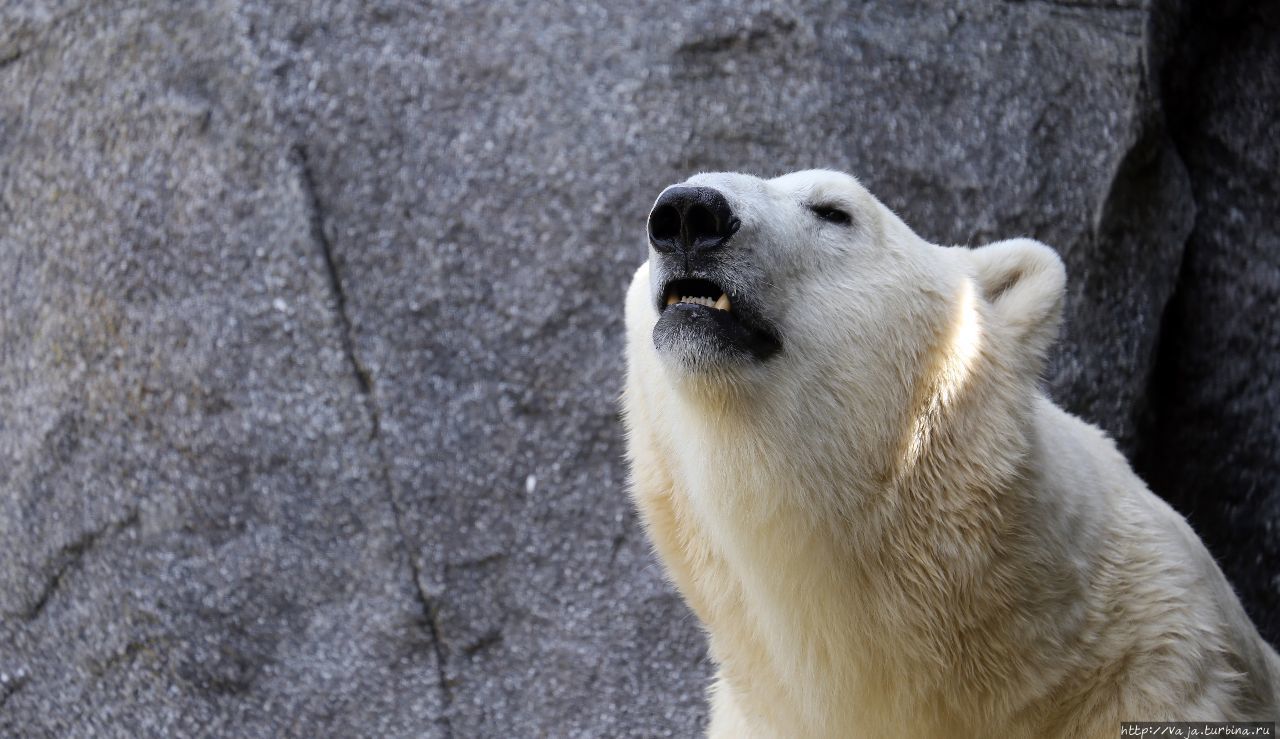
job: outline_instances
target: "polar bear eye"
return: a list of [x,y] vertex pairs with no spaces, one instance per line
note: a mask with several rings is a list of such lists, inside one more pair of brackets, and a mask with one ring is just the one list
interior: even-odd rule
[[840,225],[847,225],[851,223],[851,216],[845,211],[833,206],[821,205],[810,205],[809,208],[818,218],[828,222]]

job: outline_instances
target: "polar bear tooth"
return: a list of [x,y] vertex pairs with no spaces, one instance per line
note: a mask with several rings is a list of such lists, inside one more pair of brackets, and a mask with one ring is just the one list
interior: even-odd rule
[[729,301],[727,295],[722,295],[718,300],[714,300],[709,297],[699,296],[690,296],[672,297],[668,299],[668,305],[678,302],[699,305],[711,308],[716,308],[722,310],[729,310]]
[[669,306],[673,305],[679,302],[680,298],[675,294],[671,294],[666,301],[666,305]]

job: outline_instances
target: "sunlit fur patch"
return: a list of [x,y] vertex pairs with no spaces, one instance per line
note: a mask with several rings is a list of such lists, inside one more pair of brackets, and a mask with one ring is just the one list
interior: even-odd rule
[[974,286],[971,280],[965,279],[961,285],[956,305],[954,322],[936,360],[936,368],[929,380],[929,387],[924,404],[913,420],[912,431],[901,461],[901,471],[909,474],[927,451],[947,413],[967,385],[973,372],[973,364],[980,351],[983,335]]

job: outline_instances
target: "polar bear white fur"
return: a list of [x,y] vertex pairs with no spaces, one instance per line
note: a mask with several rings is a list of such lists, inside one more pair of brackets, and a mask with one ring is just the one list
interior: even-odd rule
[[[1023,238],[974,249],[927,244],[847,174],[809,170],[766,181],[741,174],[700,174],[681,184],[720,192],[736,220],[702,269],[677,247],[655,251],[635,275],[626,299],[627,380],[623,398],[634,503],[668,574],[707,630],[717,674],[711,693],[710,735],[718,737],[1116,737],[1122,721],[1278,719],[1280,660],[1255,630],[1214,561],[1184,519],[1147,489],[1102,431],[1056,407],[1038,387],[1044,357],[1058,330],[1065,279],[1063,264],[1049,247]],[[732,305],[751,305],[753,320],[777,342],[767,357],[725,350],[706,299],[701,306],[664,294],[671,279],[709,275]],[[675,300],[677,328],[661,326]],[[684,232],[667,224],[675,244]]]

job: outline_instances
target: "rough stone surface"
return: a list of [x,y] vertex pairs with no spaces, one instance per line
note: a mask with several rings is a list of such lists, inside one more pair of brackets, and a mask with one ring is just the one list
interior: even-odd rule
[[348,358],[321,248],[311,239],[309,202],[287,138],[274,119],[240,20],[231,13],[174,6],[129,11],[123,3],[94,3],[62,13],[35,13],[0,45],[0,58],[16,56],[0,75],[0,434],[0,736],[317,735],[421,736],[443,716],[436,656],[397,522],[366,403]]
[[1153,378],[1148,421],[1137,458],[1138,468],[1152,486],[1188,515],[1241,593],[1254,619],[1273,642],[1280,640],[1280,186],[1276,185],[1280,162],[1280,4],[1233,2],[1189,5],[1178,17],[1162,77],[1172,133],[1193,180],[1197,219],[1184,251],[1176,289],[1165,316]]
[[185,4],[63,1],[0,3],[0,617],[0,735],[25,735],[690,736],[702,725],[708,666],[697,624],[663,580],[627,503],[616,399],[621,384],[621,291],[644,255],[643,218],[660,187],[702,169],[739,169],[767,175],[814,165],[850,170],[929,239],[966,244],[1030,234],[1059,248],[1071,272],[1067,330],[1047,381],[1057,399],[1116,435],[1154,485],[1200,525],[1273,640],[1276,636],[1280,336],[1276,172],[1277,28],[1267,10],[1226,9],[1216,25],[1184,8],[1134,2],[735,3],[267,2]]

